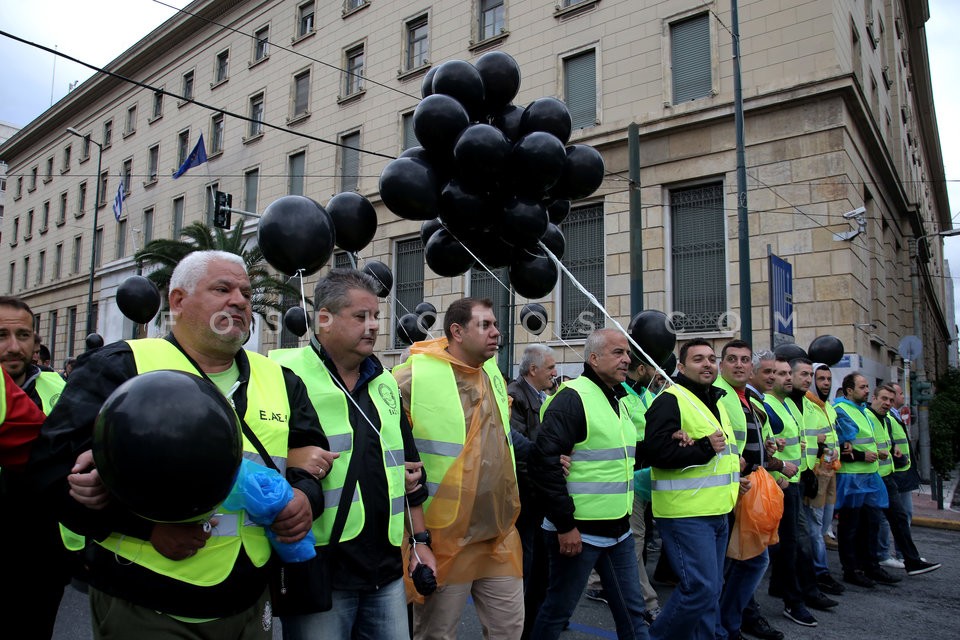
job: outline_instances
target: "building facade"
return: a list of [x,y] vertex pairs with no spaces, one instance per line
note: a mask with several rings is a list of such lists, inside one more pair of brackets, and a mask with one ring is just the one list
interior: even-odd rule
[[[566,267],[624,325],[636,309],[664,309],[684,333],[721,341],[737,336],[740,318],[731,3],[685,0],[639,3],[629,0],[308,0],[196,0],[95,75],[0,147],[9,171],[0,290],[25,297],[39,316],[39,330],[58,360],[82,348],[92,261],[94,267],[93,326],[109,340],[129,337],[134,330],[113,305],[116,286],[137,269],[130,256],[152,238],[175,237],[190,221],[212,220],[212,190],[231,192],[235,208],[256,212],[285,194],[304,194],[324,203],[337,192],[355,189],[376,204],[378,233],[359,258],[381,260],[392,267],[397,285],[385,311],[380,348],[388,365],[400,358],[393,320],[424,300],[441,310],[464,293],[494,297],[507,339],[501,363],[507,371],[526,342],[540,340],[559,348],[563,373],[579,373],[582,339],[603,317],[565,276],[546,300],[549,326],[539,338],[516,326],[514,309],[525,302],[504,289],[505,276],[477,270],[459,278],[437,278],[424,264],[418,223],[399,219],[384,208],[377,194],[378,175],[389,158],[416,144],[411,122],[425,72],[448,58],[471,60],[494,48],[510,53],[524,75],[517,105],[548,95],[567,101],[575,127],[571,142],[591,144],[605,156],[607,175],[599,192],[575,205],[563,227],[567,240]],[[928,373],[945,369],[949,336],[941,241],[936,234],[951,227],[923,27],[929,13],[924,0],[812,0],[792,3],[740,0],[739,13],[754,344],[770,343],[769,252],[792,263],[795,340],[805,347],[816,335],[836,334],[852,357],[847,363],[880,380],[898,376],[898,340],[911,333],[922,336]],[[176,180],[170,176],[203,133],[209,160]],[[261,329],[248,346],[263,351],[296,340]],[[126,195],[123,216],[115,221],[110,207],[121,179]],[[640,181],[629,180],[631,153],[639,159]],[[626,132],[632,123],[639,127],[639,144],[632,149]],[[639,279],[642,299],[630,298]],[[631,190],[641,196],[631,209]]]

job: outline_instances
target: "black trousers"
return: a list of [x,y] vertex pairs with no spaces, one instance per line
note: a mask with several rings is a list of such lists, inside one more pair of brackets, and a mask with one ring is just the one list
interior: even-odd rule
[[802,495],[800,483],[792,483],[784,491],[784,512],[779,527],[779,544],[770,548],[772,570],[771,575],[771,590],[781,596],[787,606],[794,606],[803,603],[805,599],[817,596],[819,592],[813,567],[809,544],[804,541],[805,531],[801,524]]
[[915,565],[920,562],[920,555],[913,541],[908,515],[897,498],[898,490],[893,474],[882,477],[889,496],[889,507],[883,511],[888,522],[897,547],[903,555],[906,565]]
[[881,510],[867,505],[856,508],[845,507],[837,510],[838,522],[837,535],[840,559],[845,575],[857,570],[870,572],[878,567],[877,552],[877,534],[880,524]]

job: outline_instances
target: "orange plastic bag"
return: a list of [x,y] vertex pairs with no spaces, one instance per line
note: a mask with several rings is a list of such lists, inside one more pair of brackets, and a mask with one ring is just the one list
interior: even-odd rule
[[779,542],[778,529],[783,513],[783,493],[772,477],[767,471],[760,469],[750,475],[751,488],[744,494],[740,496],[735,509],[735,522],[730,535],[726,556],[738,560],[746,560],[760,555],[766,547]]

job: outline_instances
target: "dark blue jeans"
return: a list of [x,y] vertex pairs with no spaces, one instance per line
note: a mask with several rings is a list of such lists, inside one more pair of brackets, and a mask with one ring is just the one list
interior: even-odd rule
[[725,515],[682,518],[658,518],[657,524],[672,567],[680,581],[651,628],[651,639],[701,640],[713,640],[719,615],[719,604],[723,580],[723,570],[728,538],[728,519]]
[[649,636],[644,616],[645,606],[640,587],[639,574],[633,538],[629,536],[611,547],[597,547],[583,542],[581,554],[571,557],[559,554],[558,536],[556,532],[545,532],[550,569],[549,584],[545,600],[539,611],[531,636],[532,640],[553,640],[558,638],[576,607],[586,585],[591,571],[595,568],[599,576],[615,621],[618,640],[646,640]]
[[758,556],[743,561],[728,559],[724,584],[720,602],[720,614],[716,630],[716,639],[721,640],[739,637],[743,614],[763,576],[769,563],[768,551],[764,549],[763,553]]

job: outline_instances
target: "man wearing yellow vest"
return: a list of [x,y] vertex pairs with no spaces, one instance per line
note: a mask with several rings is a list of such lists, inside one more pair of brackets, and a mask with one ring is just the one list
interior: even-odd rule
[[429,497],[423,506],[426,527],[430,530],[437,567],[438,591],[413,605],[414,640],[438,640],[454,637],[468,596],[472,595],[485,638],[518,640],[522,632],[524,619],[521,542],[515,526],[520,507],[509,421],[509,401],[504,380],[495,361],[500,333],[490,299],[464,298],[453,302],[444,313],[444,337],[413,344],[410,357],[394,370],[427,478]]
[[[0,620],[6,621],[6,631],[11,637],[50,638],[65,585],[80,570],[78,558],[63,546],[56,517],[28,490],[23,472],[6,468],[0,475],[0,525],[0,564],[7,575],[16,576],[16,587],[0,600]],[[0,300],[0,366],[44,414],[49,414],[60,395],[65,383],[59,375],[51,370],[43,370],[32,361],[34,348],[40,341],[34,331],[34,317],[31,308],[19,298],[2,296]]]
[[[880,460],[879,475],[883,481],[888,494],[888,507],[883,511],[898,548],[904,553],[904,568],[908,575],[918,575],[940,569],[941,563],[932,563],[922,559],[913,540],[908,517],[898,497],[899,490],[894,476],[895,470],[895,462],[903,457],[901,446],[906,439],[903,433],[895,429],[896,422],[890,415],[890,410],[897,395],[893,386],[885,383],[876,387],[867,415],[874,429]],[[874,562],[879,562],[883,559],[878,551]],[[882,528],[875,533],[879,536]]]
[[[630,361],[630,349],[626,336],[614,329],[599,329],[588,336],[584,349],[584,374],[566,383],[544,404],[543,421],[530,463],[531,480],[545,502],[546,515],[542,527],[546,531],[550,573],[547,595],[533,627],[532,640],[553,640],[559,637],[574,610],[594,567],[598,572],[621,639],[648,638],[644,601],[641,593],[637,559],[629,522],[634,503],[633,480],[637,457],[638,431],[620,401]],[[570,474],[565,477],[560,464],[560,455],[571,455]]]
[[[651,466],[652,511],[665,546],[669,548],[669,561],[680,581],[651,628],[651,638],[713,639],[718,622],[724,563],[729,533],[727,516],[734,508],[739,491],[740,457],[729,418],[719,402],[722,391],[713,386],[718,370],[714,351],[707,341],[698,338],[685,342],[679,352],[677,381],[658,396],[647,412],[644,453]],[[684,432],[692,442],[675,439],[678,431]]]
[[[888,412],[891,421],[894,449],[894,479],[897,485],[898,492],[896,497],[907,516],[908,524],[912,524],[913,506],[913,500],[912,493],[920,488],[920,479],[917,466],[912,464],[913,458],[911,451],[912,447],[912,441],[909,426],[905,421],[897,407],[904,408],[905,401],[902,386],[897,383],[892,383],[895,393],[894,405]],[[897,557],[902,564],[903,556],[903,551],[897,548]]]
[[[272,639],[272,616],[267,589],[271,549],[262,528],[248,522],[244,513],[223,510],[206,523],[169,524],[145,520],[111,500],[94,467],[90,450],[94,421],[104,400],[123,382],[147,370],[176,369],[207,378],[231,399],[239,417],[247,423],[265,452],[283,470],[290,447],[328,447],[303,383],[292,372],[258,354],[243,351],[251,327],[251,287],[242,257],[217,250],[190,253],[175,267],[169,287],[169,304],[175,324],[168,338],[119,341],[81,356],[61,399],[45,423],[32,455],[32,474],[70,528],[99,542],[88,546],[90,569],[90,596],[94,638],[135,637],[139,639],[179,638]],[[321,484],[308,470],[285,467],[295,495],[271,526],[281,543],[303,539],[323,504]],[[254,445],[244,438],[244,457],[264,465]],[[170,412],[176,412],[178,398],[170,398]]]
[[[340,456],[330,470],[324,462],[317,471],[323,478],[326,509],[312,527],[319,546],[336,545],[329,558],[333,586],[332,609],[324,612],[282,617],[284,637],[290,640],[352,637],[403,640],[409,638],[401,547],[405,527],[410,524],[414,538],[419,540],[416,557],[411,553],[411,573],[420,561],[435,570],[421,506],[428,494],[422,485],[408,496],[410,521],[405,520],[405,461],[420,462],[408,421],[401,407],[396,381],[373,354],[380,320],[376,284],[370,276],[353,269],[335,269],[319,280],[315,288],[316,338],[306,347],[271,351],[270,358],[293,370],[304,382],[332,448]],[[347,476],[356,476],[351,503],[338,541],[329,541]],[[357,465],[355,474],[347,473],[351,465]]]

